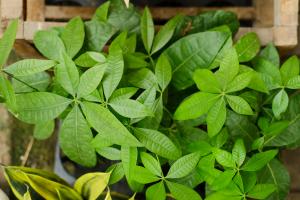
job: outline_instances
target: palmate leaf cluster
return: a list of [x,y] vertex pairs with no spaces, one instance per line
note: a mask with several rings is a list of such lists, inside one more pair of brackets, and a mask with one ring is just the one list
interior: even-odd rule
[[[96,199],[103,195],[105,199],[110,199],[110,186],[125,178],[133,193],[145,194],[146,199],[165,200],[167,196],[180,200],[263,199],[276,200],[285,199],[288,192],[290,179],[287,171],[278,159],[278,153],[281,148],[297,147],[300,139],[299,130],[300,97],[296,90],[300,88],[299,63],[297,56],[293,56],[281,62],[276,48],[271,44],[261,48],[258,36],[254,33],[248,33],[234,43],[232,39],[239,26],[237,18],[233,13],[221,11],[209,12],[193,17],[175,16],[156,32],[150,10],[146,8],[141,15],[132,5],[128,8],[119,1],[109,1],[100,6],[91,20],[84,22],[78,17],[73,18],[66,26],[37,32],[33,41],[35,46],[46,59],[30,59],[22,60],[2,69],[0,80],[0,90],[3,101],[14,116],[23,121],[35,125],[34,137],[38,139],[47,139],[53,133],[56,118],[60,120],[59,141],[63,153],[71,160],[85,167],[93,167],[99,162],[109,160],[114,162],[105,172],[97,172],[84,175],[78,179],[73,188],[54,175],[41,171],[27,168],[5,167],[5,173],[15,195],[18,199]],[[0,43],[1,54],[0,63],[3,66],[13,44],[18,21],[14,21],[9,26]],[[200,191],[199,186],[202,182],[205,187],[204,191]]]

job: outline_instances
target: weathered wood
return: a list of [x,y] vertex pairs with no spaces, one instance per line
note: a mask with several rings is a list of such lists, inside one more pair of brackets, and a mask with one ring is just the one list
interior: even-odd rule
[[[45,19],[45,0],[27,0],[27,4],[26,8],[27,13],[26,18],[27,21],[44,21]],[[57,16],[57,13],[56,14]]]
[[259,27],[269,27],[273,26],[274,22],[274,0],[254,0],[253,2],[255,9],[255,14],[254,26]]
[[[191,15],[196,15],[203,12],[223,9],[221,10],[231,11],[236,13],[239,19],[244,20],[251,20],[255,19],[255,9],[252,7],[154,7],[150,7],[151,13],[154,19],[161,20],[166,20],[171,18],[180,13],[183,14],[193,16]],[[64,6],[46,6],[45,11],[45,18],[51,20],[67,20],[79,15],[84,19],[90,19],[95,11],[96,8],[90,7],[86,7]]]

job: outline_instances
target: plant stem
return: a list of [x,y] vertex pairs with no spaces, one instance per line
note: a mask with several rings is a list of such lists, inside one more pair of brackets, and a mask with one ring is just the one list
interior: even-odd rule
[[[124,194],[119,193],[114,191],[111,191],[110,194],[112,197],[115,197],[123,199],[129,199],[130,197]],[[106,192],[102,193],[105,195],[108,193]]]

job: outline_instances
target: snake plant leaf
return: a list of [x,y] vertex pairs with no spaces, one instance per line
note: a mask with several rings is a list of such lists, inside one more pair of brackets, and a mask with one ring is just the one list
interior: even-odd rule
[[76,104],[71,111],[64,120],[62,124],[59,136],[60,145],[64,153],[72,160],[84,166],[89,167],[93,167],[96,163],[96,154],[94,149],[91,144],[90,144],[93,138],[93,135],[81,111]]

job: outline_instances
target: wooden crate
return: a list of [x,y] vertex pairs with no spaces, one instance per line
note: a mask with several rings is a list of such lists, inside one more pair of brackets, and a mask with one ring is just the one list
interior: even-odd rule
[[[296,46],[298,42],[297,34],[298,18],[298,8],[299,0],[253,0],[253,6],[249,7],[173,7],[156,7],[150,8],[152,12],[154,19],[161,20],[165,20],[170,18],[179,13],[182,13],[188,15],[195,15],[201,12],[206,11],[220,9],[236,12],[240,20],[249,20],[253,22],[253,27],[240,27],[237,37],[248,32],[256,32],[260,37],[262,44],[266,44],[272,42],[277,46],[283,48],[291,48]],[[1,24],[0,35],[5,28],[9,20],[16,18],[20,18],[20,27],[16,38],[30,41],[33,39],[34,33],[38,30],[44,29],[55,26],[62,26],[66,23],[57,21],[66,21],[75,16],[79,15],[84,19],[90,19],[96,8],[90,7],[58,6],[45,5],[45,0],[1,0],[1,6],[0,10],[1,20]]]

